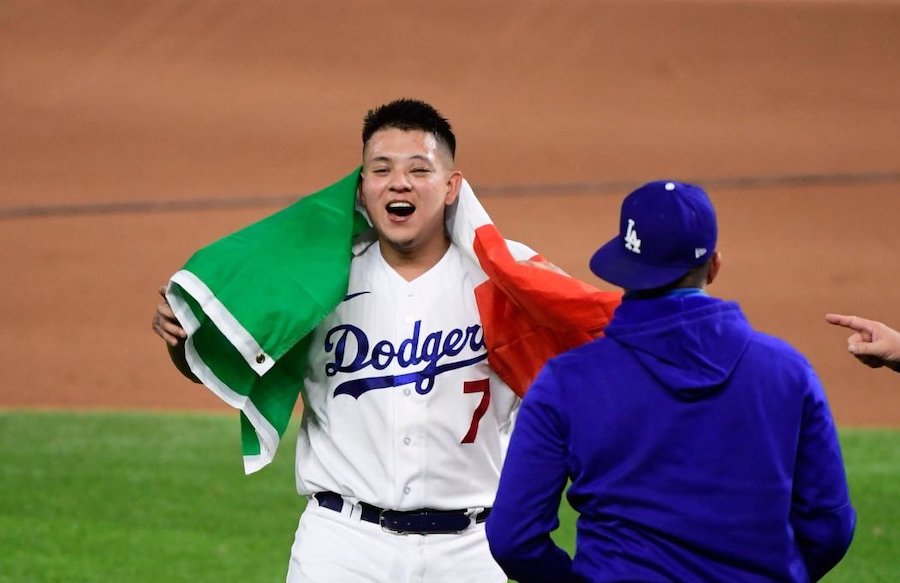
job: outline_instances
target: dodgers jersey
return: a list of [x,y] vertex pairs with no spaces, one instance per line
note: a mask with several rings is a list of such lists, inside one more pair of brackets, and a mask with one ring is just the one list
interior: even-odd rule
[[313,332],[303,392],[304,412],[298,437],[296,471],[298,492],[303,495],[332,490],[350,499],[396,510],[480,508],[492,506],[519,399],[488,366],[484,337],[474,295],[475,283],[464,265],[465,259],[455,243],[432,269],[408,283],[383,259],[377,242],[352,259],[347,297]]

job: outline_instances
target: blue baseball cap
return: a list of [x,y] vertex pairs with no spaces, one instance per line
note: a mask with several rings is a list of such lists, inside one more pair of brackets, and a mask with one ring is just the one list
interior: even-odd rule
[[715,251],[717,240],[717,224],[715,210],[705,191],[698,186],[669,180],[661,180],[647,183],[629,194],[622,203],[619,235],[599,248],[590,259],[590,267],[593,273],[602,279],[627,290],[649,290],[673,284],[690,270],[707,262]]

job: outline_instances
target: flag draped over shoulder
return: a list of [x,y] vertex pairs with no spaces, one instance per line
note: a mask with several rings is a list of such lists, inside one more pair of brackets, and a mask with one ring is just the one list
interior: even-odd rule
[[241,439],[246,473],[254,472],[269,463],[287,426],[302,384],[306,360],[306,337],[322,319],[336,307],[347,291],[352,240],[369,225],[354,208],[359,172],[358,168],[340,181],[198,251],[171,278],[165,295],[188,335],[185,345],[186,361],[199,380],[225,402],[241,411]]
[[[355,207],[359,168],[342,180],[266,218],[198,250],[171,279],[165,295],[186,332],[185,356],[193,374],[222,400],[241,411],[241,439],[246,473],[258,471],[272,460],[289,421],[303,382],[309,333],[336,307],[346,293],[354,240],[371,227]],[[520,262],[527,258],[538,265],[545,260],[523,245],[503,239],[465,180],[458,200],[448,211],[447,228],[451,238],[469,259],[469,270],[476,284],[476,299],[484,330],[489,362],[498,375],[521,397],[547,359],[601,335],[621,297],[618,293],[602,291],[565,275]]]
[[548,359],[600,336],[621,300],[621,293],[601,290],[550,268],[546,260],[523,245],[503,238],[465,180],[458,200],[448,213],[447,225],[451,238],[475,264],[478,270],[470,274],[477,283],[475,294],[491,367],[517,395],[522,396]]

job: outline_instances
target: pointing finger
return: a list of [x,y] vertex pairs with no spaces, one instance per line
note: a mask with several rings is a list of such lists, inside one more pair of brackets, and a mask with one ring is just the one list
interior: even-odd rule
[[866,340],[871,340],[872,334],[872,326],[873,322],[856,316],[837,314],[826,314],[826,321],[832,324],[842,326],[850,329],[862,334]]

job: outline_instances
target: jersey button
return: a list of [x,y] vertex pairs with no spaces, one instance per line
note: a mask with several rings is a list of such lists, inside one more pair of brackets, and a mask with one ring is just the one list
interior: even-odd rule
[[407,436],[403,439],[403,443],[408,446],[411,442],[411,438],[408,436]]
[[411,390],[409,388],[405,388],[403,391],[403,395],[405,396],[409,396],[411,394]]
[[404,488],[403,491],[404,494],[409,494],[411,490],[408,486]]

